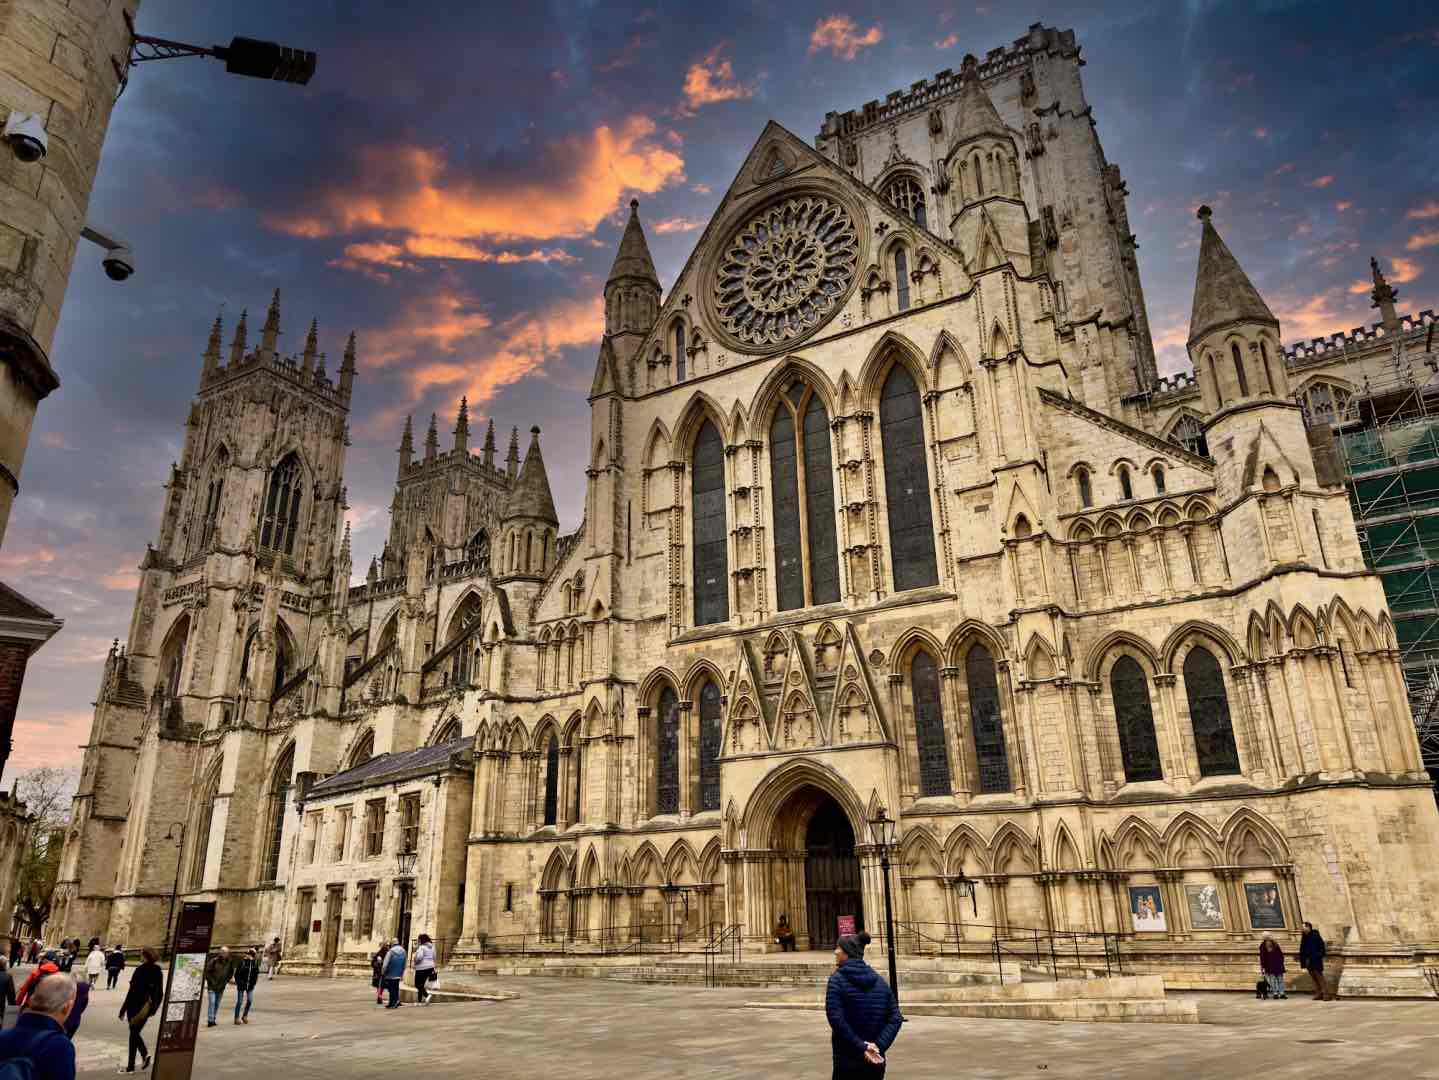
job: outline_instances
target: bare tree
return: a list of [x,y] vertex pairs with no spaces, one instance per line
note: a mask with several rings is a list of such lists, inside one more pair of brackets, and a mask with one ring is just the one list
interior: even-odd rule
[[23,773],[17,780],[17,791],[32,821],[20,862],[17,895],[17,913],[31,934],[38,934],[51,912],[71,804],[78,782],[77,770],[40,766]]

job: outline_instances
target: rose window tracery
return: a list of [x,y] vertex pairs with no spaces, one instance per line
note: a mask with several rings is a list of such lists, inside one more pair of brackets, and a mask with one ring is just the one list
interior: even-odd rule
[[756,346],[777,345],[810,332],[829,317],[846,294],[856,274],[859,243],[854,221],[842,205],[819,194],[793,197],[756,214],[735,233],[725,249],[715,284],[715,308],[725,330],[740,342]]

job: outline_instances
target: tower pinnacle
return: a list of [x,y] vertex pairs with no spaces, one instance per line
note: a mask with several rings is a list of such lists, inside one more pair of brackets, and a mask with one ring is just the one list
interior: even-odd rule
[[243,363],[247,341],[247,310],[243,309],[237,324],[232,343],[229,363],[232,367]]
[[339,388],[342,395],[347,399],[351,392],[356,371],[356,335],[352,330],[348,338],[340,371],[340,377]]
[[318,349],[317,334],[317,320],[312,319],[312,323],[307,335],[303,358],[302,369],[307,375],[314,367]]
[[436,458],[438,451],[437,416],[432,413],[425,441],[425,460],[429,461]]
[[493,468],[496,448],[493,416],[488,421],[483,450],[483,463],[488,468]]
[[1382,324],[1386,330],[1392,332],[1399,329],[1399,322],[1395,308],[1395,301],[1398,297],[1398,292],[1387,281],[1375,257],[1370,257],[1371,272],[1374,285],[1371,296],[1373,302],[1372,306],[1380,310]]
[[518,473],[519,467],[518,434],[518,428],[513,426],[510,438],[507,460],[506,473],[509,478],[514,479]]
[[262,359],[272,359],[276,353],[280,314],[280,290],[275,288],[262,332],[261,353]]
[[221,315],[217,314],[210,332],[206,350],[203,357],[202,376],[202,385],[217,372],[220,362],[222,323]]
[[454,431],[454,448],[458,453],[468,453],[469,424],[467,398],[463,395],[457,415],[456,425]]
[[401,477],[412,461],[413,452],[412,417],[407,415],[398,451],[400,460],[399,471]]

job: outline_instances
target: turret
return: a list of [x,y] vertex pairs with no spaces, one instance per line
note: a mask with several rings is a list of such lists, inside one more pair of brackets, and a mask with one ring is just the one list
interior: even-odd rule
[[951,187],[951,233],[974,267],[981,270],[1010,261],[1018,263],[1021,272],[1029,272],[1028,213],[1021,194],[1019,178],[1020,155],[1012,134],[1003,122],[981,80],[976,57],[968,54],[963,61],[954,130],[944,164]]
[[454,431],[454,450],[460,454],[468,454],[469,424],[467,402],[467,398],[462,396]]
[[312,323],[307,334],[302,363],[302,372],[307,375],[314,369],[318,350],[318,337],[317,320],[312,319]]
[[518,428],[513,426],[510,438],[506,467],[506,474],[512,480],[516,477],[519,469],[518,436]]
[[346,400],[350,397],[356,372],[356,334],[352,331],[348,338],[340,371],[339,391]]
[[201,385],[203,386],[219,371],[220,359],[222,324],[221,316],[217,315],[210,332],[206,350],[203,357]]
[[658,317],[661,289],[638,214],[638,200],[631,200],[629,217],[604,289],[606,333],[610,338],[621,369],[626,368]]
[[434,460],[437,456],[438,450],[437,416],[432,412],[426,437],[424,458],[426,462]]
[[262,340],[260,350],[260,359],[265,360],[272,359],[276,354],[279,329],[280,309],[280,292],[277,287],[272,296],[272,300],[268,310],[262,333]]
[[231,346],[229,364],[233,368],[243,363],[247,344],[247,310],[243,309],[237,324]]
[[407,415],[398,451],[399,455],[399,465],[398,474],[402,477],[411,464],[413,459],[412,417]]
[[493,469],[496,450],[493,416],[488,421],[483,451],[483,463],[486,468]]
[[558,519],[539,443],[540,427],[531,427],[532,439],[522,466],[505,502],[501,515],[504,570],[509,575],[544,577],[555,563]]
[[1372,306],[1380,310],[1381,316],[1381,324],[1387,332],[1394,333],[1400,330],[1400,323],[1396,313],[1395,302],[1398,296],[1397,290],[1390,286],[1380,269],[1376,258],[1371,257],[1371,271],[1374,287],[1371,296],[1373,302]]

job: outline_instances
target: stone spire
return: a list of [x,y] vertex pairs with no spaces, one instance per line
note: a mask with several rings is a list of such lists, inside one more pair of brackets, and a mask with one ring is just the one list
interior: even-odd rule
[[558,526],[558,520],[539,443],[540,428],[534,425],[531,429],[532,438],[517,479],[507,498],[502,518],[528,517]]
[[483,463],[488,468],[493,468],[496,449],[493,416],[488,421],[483,450]]
[[262,359],[272,359],[276,354],[280,314],[280,290],[275,288],[262,332],[262,339],[260,351]]
[[1212,210],[1207,206],[1201,206],[1196,215],[1203,225],[1188,341],[1191,347],[1206,334],[1216,329],[1243,322],[1264,324],[1279,330],[1278,321],[1212,224]]
[[436,458],[438,451],[437,416],[432,413],[425,441],[425,460],[429,461]]
[[412,417],[407,415],[398,452],[400,458],[399,475],[402,476],[411,463],[413,455]]
[[621,360],[626,362],[658,317],[661,289],[638,214],[638,200],[631,200],[630,214],[604,289],[607,335],[628,335]]
[[469,420],[467,402],[467,398],[462,396],[454,431],[454,450],[463,454],[468,452],[469,427]]
[[313,319],[307,335],[302,362],[302,371],[307,375],[314,367],[318,350],[317,329],[317,320]]
[[229,365],[234,366],[243,363],[247,341],[247,310],[243,309],[237,324],[231,347]]
[[321,381],[325,380],[326,376],[326,354],[322,352],[318,357],[318,362],[315,371],[316,377]]
[[356,335],[352,330],[348,338],[340,371],[340,377],[339,388],[342,395],[348,397],[351,392],[356,371]]
[[639,201],[633,198],[630,203],[630,214],[606,283],[611,284],[624,279],[639,279],[659,285],[658,278],[638,214]]
[[949,151],[951,155],[964,144],[985,136],[1009,139],[1012,135],[1001,120],[989,95],[982,85],[978,70],[978,63],[973,54],[965,55],[961,69],[961,87],[957,104],[957,116],[954,136],[950,143]]
[[1371,271],[1374,287],[1371,296],[1373,302],[1372,306],[1379,309],[1381,314],[1381,323],[1386,330],[1392,333],[1398,331],[1400,326],[1395,307],[1395,301],[1398,297],[1398,292],[1387,281],[1377,262],[1377,258],[1371,257]]
[[221,316],[217,314],[210,332],[206,350],[203,357],[202,378],[202,385],[210,379],[218,370],[220,363],[222,324]]
[[513,426],[508,449],[506,473],[509,478],[514,479],[518,473],[519,467],[518,438],[518,428]]
[[372,585],[376,583],[379,579],[379,571],[376,558],[373,554],[367,571],[366,578],[367,582]]

